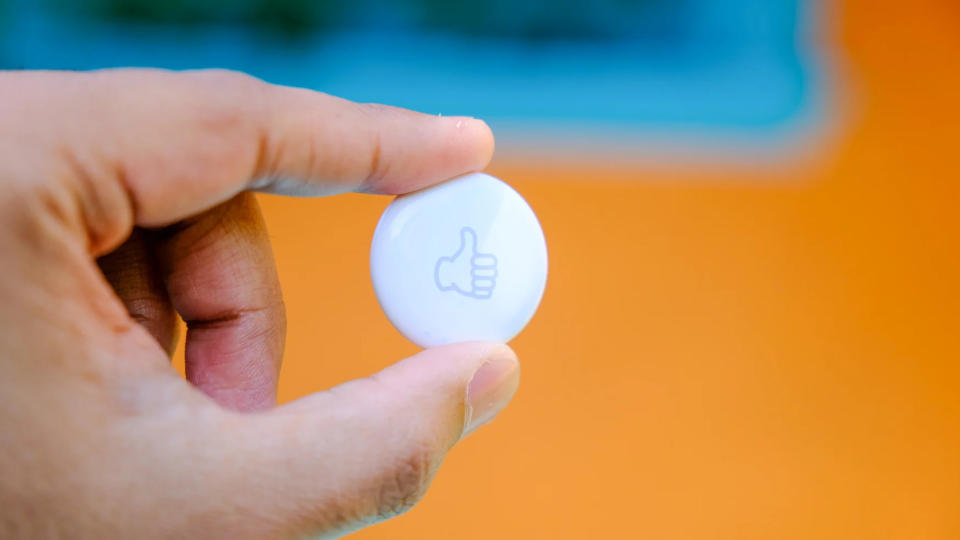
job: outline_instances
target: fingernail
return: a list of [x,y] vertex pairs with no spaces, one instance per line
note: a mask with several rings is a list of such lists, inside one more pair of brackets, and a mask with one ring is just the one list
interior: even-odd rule
[[466,400],[466,418],[462,437],[467,436],[481,426],[492,420],[508,403],[516,391],[519,381],[519,365],[514,356],[510,354],[490,358],[474,373],[468,386]]

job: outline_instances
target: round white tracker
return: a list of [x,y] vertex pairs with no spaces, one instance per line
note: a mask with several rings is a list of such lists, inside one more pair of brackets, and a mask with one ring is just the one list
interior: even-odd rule
[[423,347],[466,341],[508,342],[524,328],[536,311],[544,291],[547,272],[547,251],[543,232],[533,211],[523,198],[507,184],[487,174],[473,173],[417,192],[397,197],[385,210],[374,233],[371,251],[371,275],[378,301],[392,324],[411,341]]

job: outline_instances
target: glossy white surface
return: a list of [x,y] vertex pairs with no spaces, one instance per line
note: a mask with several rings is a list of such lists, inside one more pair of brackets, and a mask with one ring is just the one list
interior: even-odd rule
[[418,192],[399,197],[387,207],[375,231],[371,249],[371,275],[378,300],[389,320],[406,338],[423,347],[466,341],[508,342],[524,328],[536,311],[544,291],[547,273],[547,253],[544,235],[536,216],[523,198],[507,184],[487,174],[473,173]]

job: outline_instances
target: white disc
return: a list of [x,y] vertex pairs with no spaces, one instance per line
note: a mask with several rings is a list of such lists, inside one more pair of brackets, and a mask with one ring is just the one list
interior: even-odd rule
[[508,342],[524,328],[536,311],[544,291],[547,273],[547,251],[543,231],[532,209],[518,193],[505,183],[487,174],[473,173],[396,199],[387,207],[374,233],[371,251],[371,274],[378,301],[392,324],[411,341],[424,347],[467,341]]

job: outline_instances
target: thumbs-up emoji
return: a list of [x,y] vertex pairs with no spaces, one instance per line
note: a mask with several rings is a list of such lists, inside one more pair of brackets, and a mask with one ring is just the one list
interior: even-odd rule
[[477,236],[475,231],[468,227],[463,227],[460,232],[460,246],[453,255],[441,257],[436,263],[434,276],[437,287],[442,291],[455,291],[462,295],[477,299],[489,299],[492,295],[497,275],[497,258],[492,254],[477,253]]

